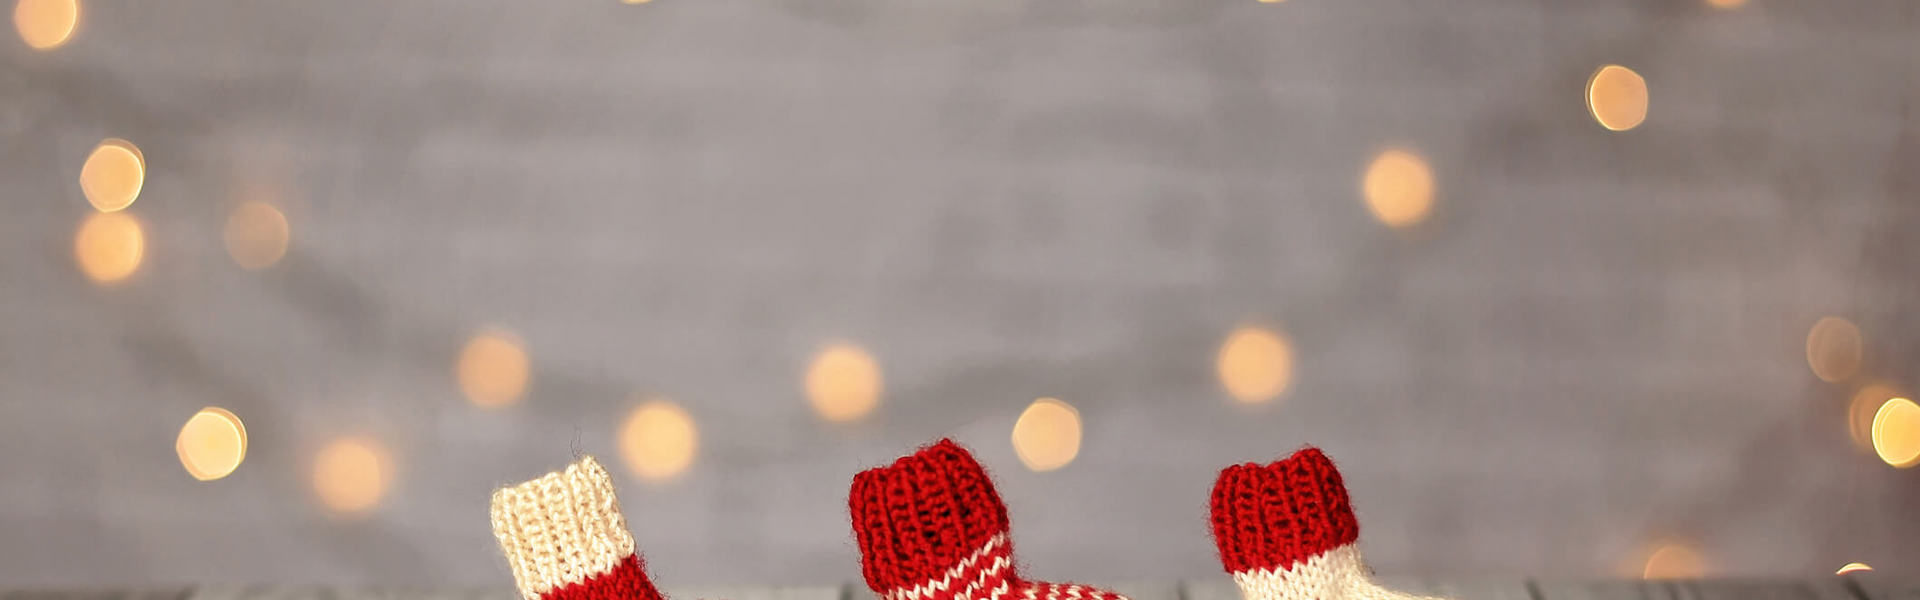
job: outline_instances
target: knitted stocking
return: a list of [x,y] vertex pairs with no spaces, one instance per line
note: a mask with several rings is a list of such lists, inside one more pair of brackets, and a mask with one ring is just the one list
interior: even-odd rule
[[1014,563],[1007,512],[985,471],[963,447],[944,439],[888,466],[860,472],[853,480],[849,503],[866,581],[882,600],[1126,600],[1125,596],[1085,586],[1028,581],[1020,577]]
[[609,475],[590,455],[558,471],[524,483],[496,490],[492,498],[492,526],[524,600],[663,600],[646,573],[616,500]]
[[1375,585],[1355,543],[1359,530],[1341,477],[1330,460],[1316,448],[1308,447],[1281,461],[1263,465],[1248,463],[1223,469],[1212,490],[1211,524],[1221,560],[1247,600],[1409,600],[1417,597],[1385,589]]

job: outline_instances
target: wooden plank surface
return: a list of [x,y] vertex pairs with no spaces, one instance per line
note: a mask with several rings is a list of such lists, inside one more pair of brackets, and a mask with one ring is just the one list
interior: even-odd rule
[[1531,587],[1534,596],[1543,600],[1677,600],[1677,592],[1669,582],[1630,580],[1549,580],[1532,582]]
[[195,588],[185,600],[520,600],[518,593],[511,588],[341,588],[317,586],[232,585],[215,585]]
[[1670,586],[1681,600],[1860,600],[1839,576],[1795,581],[1791,580],[1709,580],[1672,582]]
[[188,586],[171,586],[139,589],[57,590],[0,590],[0,598],[7,600],[183,600],[192,592]]
[[784,586],[710,585],[691,586],[669,586],[662,589],[667,598],[674,600],[850,600],[854,597],[849,585]]
[[1421,590],[1422,594],[1456,600],[1538,600],[1533,594],[1527,582],[1516,579],[1467,579],[1463,580],[1437,581]]
[[1090,584],[1108,589],[1128,597],[1132,600],[1181,600],[1180,582],[1176,580],[1129,580],[1105,584],[1095,583]]
[[1889,577],[1879,572],[1853,574],[1839,579],[1852,590],[1856,591],[1864,600],[1920,600],[1920,579],[1906,579]]

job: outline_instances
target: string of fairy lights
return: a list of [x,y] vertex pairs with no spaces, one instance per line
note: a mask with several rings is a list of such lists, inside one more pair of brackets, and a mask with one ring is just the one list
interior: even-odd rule
[[[131,209],[145,185],[146,159],[137,144],[113,137],[96,144],[79,171],[79,190],[93,210],[84,216],[73,238],[77,269],[102,288],[118,287],[137,275],[146,251],[145,227]],[[1845,420],[1850,440],[1891,467],[1903,469],[1920,465],[1920,407],[1891,382],[1863,380],[1860,372],[1865,346],[1860,328],[1844,317],[1826,316],[1809,327],[1805,356],[1814,375],[1825,383],[1858,386],[1846,408]],[[694,415],[668,398],[640,397],[617,427],[618,452],[630,471],[645,482],[670,482],[693,466],[701,443]],[[798,384],[814,413],[829,424],[862,420],[881,406],[885,388],[880,360],[854,341],[833,341],[823,344],[801,372]],[[345,436],[328,442],[313,455],[311,480],[315,497],[333,514],[351,519],[377,509],[396,474],[395,458],[378,438]],[[452,378],[461,395],[478,410],[500,410],[520,403],[536,373],[524,341],[507,327],[486,327],[473,331],[452,362]],[[1243,325],[1225,334],[1214,361],[1221,390],[1233,402],[1258,406],[1284,397],[1293,379],[1294,347],[1282,329],[1268,325]],[[1423,223],[1432,212],[1436,193],[1433,169],[1416,148],[1402,144],[1381,149],[1360,171],[1358,195],[1368,213],[1388,228],[1407,228]],[[1077,458],[1082,434],[1079,410],[1061,398],[1037,398],[1015,418],[1009,440],[1019,460],[1029,470],[1041,472],[1064,468]],[[176,451],[186,474],[200,481],[220,480],[238,469],[247,454],[248,437],[241,417],[222,407],[207,407],[188,417],[176,440]],[[270,269],[286,254],[291,238],[290,222],[278,206],[254,199],[233,206],[221,231],[232,262],[246,270]],[[1589,114],[1600,127],[1617,132],[1632,130],[1646,121],[1649,99],[1646,79],[1627,66],[1607,64],[1590,73],[1583,97]],[[17,0],[13,19],[21,40],[31,48],[48,52],[70,42],[82,18],[78,0]],[[1682,540],[1651,543],[1636,564],[1647,578],[1699,576],[1706,571],[1700,551]],[[1704,0],[1715,9],[1739,8],[1747,0]],[[1872,568],[1856,561],[1838,569],[1843,574]]]

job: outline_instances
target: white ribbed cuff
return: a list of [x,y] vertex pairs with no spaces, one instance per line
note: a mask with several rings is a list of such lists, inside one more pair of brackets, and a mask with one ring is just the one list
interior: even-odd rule
[[634,542],[620,511],[609,474],[593,457],[587,456],[563,469],[530,481],[496,490],[492,498],[491,514],[494,531],[523,598],[537,600],[547,591],[607,572],[634,553]]

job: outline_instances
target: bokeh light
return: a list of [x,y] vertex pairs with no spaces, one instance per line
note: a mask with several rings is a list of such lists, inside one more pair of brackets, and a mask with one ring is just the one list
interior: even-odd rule
[[1852,562],[1844,565],[1835,572],[1836,575],[1844,575],[1857,572],[1869,572],[1874,570],[1871,566],[1860,562]]
[[1283,335],[1265,328],[1254,326],[1243,326],[1232,331],[1222,344],[1217,356],[1217,373],[1220,381],[1231,397],[1240,402],[1251,404],[1267,402],[1284,393],[1291,383],[1294,357],[1290,343]]
[[21,38],[29,47],[40,50],[58,48],[70,39],[77,25],[79,17],[79,8],[77,0],[18,0],[14,12],[14,24]]
[[138,197],[144,185],[145,165],[143,153],[134,145],[124,139],[109,138],[97,145],[82,165],[79,182],[84,196],[95,209],[104,212],[119,211],[131,205]]
[[76,233],[74,251],[80,270],[91,280],[101,283],[112,283],[125,279],[136,271],[143,261],[145,246],[144,233],[140,222],[132,216],[123,212],[89,214]]
[[1378,154],[1367,167],[1362,180],[1363,196],[1369,210],[1382,223],[1395,228],[1407,227],[1424,221],[1430,212],[1434,193],[1434,185],[1431,170],[1424,158],[1410,151],[1390,148]]
[[1594,119],[1605,128],[1615,131],[1623,131],[1633,129],[1642,123],[1647,115],[1649,101],[1646,81],[1636,72],[1620,65],[1606,65],[1597,70],[1591,77],[1588,83],[1586,93],[1587,106]]
[[632,410],[620,430],[618,440],[620,451],[630,470],[642,479],[656,481],[671,479],[685,471],[695,459],[699,442],[698,430],[691,416],[678,405],[666,400],[657,399],[644,402]]
[[1878,383],[1866,385],[1857,390],[1850,400],[1847,409],[1848,427],[1850,437],[1860,449],[1871,452],[1873,448],[1872,435],[1872,425],[1877,411],[1889,400],[1903,395],[1894,388]]
[[483,408],[498,408],[512,405],[520,399],[525,390],[531,375],[530,360],[520,339],[512,333],[497,329],[490,329],[474,334],[461,350],[456,366],[456,376],[460,387],[469,402]]
[[1838,382],[1851,377],[1859,368],[1863,354],[1863,345],[1861,333],[1857,326],[1844,318],[1828,316],[1820,318],[1810,329],[1806,341],[1807,362],[1816,376],[1826,382]]
[[317,497],[327,509],[343,515],[356,515],[365,513],[376,507],[387,492],[393,479],[393,467],[386,449],[375,440],[361,438],[344,438],[329,442],[317,454],[314,462],[312,481]]
[[1011,438],[1013,447],[1020,461],[1030,470],[1038,472],[1050,471],[1066,466],[1076,458],[1081,444],[1082,430],[1079,414],[1071,405],[1054,398],[1039,398],[1023,411],[1015,423]]
[[1897,468],[1908,468],[1920,463],[1920,406],[1906,398],[1893,398],[1884,403],[1877,411],[1872,424],[1872,440],[1875,451],[1884,462]]
[[220,479],[232,473],[244,460],[247,446],[247,436],[244,425],[238,417],[224,408],[210,406],[200,410],[183,425],[176,439],[176,451],[183,467],[195,479],[203,481]]
[[1699,553],[1689,545],[1677,542],[1668,542],[1657,545],[1647,557],[1642,572],[1643,579],[1674,579],[1697,578],[1703,575],[1705,571],[1704,561]]
[[271,204],[257,201],[248,201],[235,206],[228,216],[223,232],[225,246],[231,258],[244,269],[253,270],[263,269],[276,263],[285,255],[290,237],[289,225],[283,213]]
[[866,415],[878,404],[883,388],[881,370],[873,356],[860,347],[845,343],[835,343],[824,348],[815,355],[805,374],[805,392],[815,412],[827,420],[839,422],[854,420]]
[[1726,9],[1738,8],[1745,5],[1748,0],[1706,0],[1707,4],[1715,8]]

